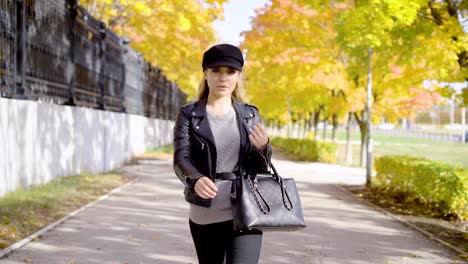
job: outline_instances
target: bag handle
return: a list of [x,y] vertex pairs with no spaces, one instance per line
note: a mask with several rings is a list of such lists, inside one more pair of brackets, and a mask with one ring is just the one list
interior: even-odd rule
[[[251,180],[251,177],[248,177],[249,185],[251,189],[256,202],[261,211],[265,214],[269,214],[271,212],[271,208],[270,207],[260,192],[260,191],[255,183],[254,185],[252,178]],[[258,193],[258,195],[266,206],[267,207],[265,210],[261,204],[257,196]]]
[[[289,211],[293,210],[293,205],[285,187],[283,181],[282,177],[278,174],[275,168],[271,162],[270,165],[271,169],[272,167],[273,173],[271,175],[276,182],[280,185],[281,192],[283,204],[285,208]],[[265,214],[269,214],[271,211],[271,209],[267,202],[264,198],[257,186],[253,181],[251,177],[247,177],[251,189],[257,204],[261,211]],[[267,208],[265,209],[260,202],[258,196],[260,197],[263,203],[264,204],[265,204]]]
[[285,208],[289,211],[290,211],[293,209],[293,205],[288,194],[283,182],[283,180],[279,175],[276,170],[273,164],[271,163],[270,162],[270,167],[271,167],[274,173],[273,175],[276,181],[277,181],[281,188],[283,204]]
[[[293,209],[293,205],[287,192],[286,188],[284,186],[282,179],[280,184],[282,192],[282,198],[284,207],[289,211],[291,211]],[[288,201],[289,205],[287,204]],[[286,201],[287,198],[287,202]]]

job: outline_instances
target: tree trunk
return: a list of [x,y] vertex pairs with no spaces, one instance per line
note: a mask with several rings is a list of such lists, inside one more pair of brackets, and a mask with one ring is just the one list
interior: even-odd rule
[[318,137],[318,125],[320,114],[320,110],[315,112],[314,113],[314,141],[317,141]]
[[353,163],[352,150],[351,140],[352,124],[352,118],[353,114],[350,112],[349,111],[347,119],[347,123],[346,132],[347,130],[346,139],[346,160],[347,164],[351,165]]
[[408,130],[408,122],[406,118],[402,118],[402,129],[404,130]]
[[328,119],[324,119],[323,124],[323,136],[322,140],[325,141],[326,141],[326,137],[327,129]]
[[338,117],[337,113],[334,113],[333,116],[332,121],[333,125],[332,136],[332,141],[335,142],[336,142],[336,134],[338,127]]
[[306,138],[309,139],[309,134],[312,130],[313,118],[313,113],[310,113],[309,116],[306,121],[307,128],[306,131],[307,135],[306,133]]
[[462,134],[462,143],[463,145],[466,140],[465,134],[466,128],[466,107],[462,107],[461,110],[461,118]]
[[455,95],[452,95],[452,97],[450,101],[450,127],[452,128],[454,124],[455,114],[455,104],[454,99],[455,101]]
[[296,127],[296,138],[300,139],[301,138],[302,122],[302,114],[300,113],[297,114]]
[[306,115],[305,114],[302,120],[303,128],[303,133],[302,138],[305,139],[307,138],[308,124]]
[[359,124],[360,129],[361,133],[361,142],[360,165],[361,167],[365,167],[366,165],[366,155],[367,157],[366,146],[367,128],[368,127],[363,127]]
[[[365,118],[359,119],[359,116],[355,113],[354,112],[354,116],[357,122],[360,129],[361,138],[360,159],[360,166],[363,167],[365,166],[366,162],[365,158],[366,156],[366,143],[367,129],[367,125],[366,120],[363,119]],[[364,116],[364,112],[362,115]]]
[[312,128],[313,120],[314,117],[313,113],[310,113],[310,115],[308,121],[308,132],[310,132]]

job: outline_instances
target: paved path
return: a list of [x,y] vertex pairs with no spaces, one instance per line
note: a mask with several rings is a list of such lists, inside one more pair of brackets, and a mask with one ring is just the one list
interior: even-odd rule
[[[123,173],[140,176],[141,181],[128,186],[109,198],[82,212],[46,234],[39,240],[30,243],[15,252],[7,258],[0,260],[0,264],[38,263],[43,264],[79,264],[83,263],[116,264],[165,263],[170,264],[197,263],[188,227],[188,206],[183,199],[182,186],[174,174],[171,162],[156,162],[151,164],[132,165],[122,168]],[[386,264],[390,263],[435,264],[466,263],[456,259],[454,253],[427,239],[423,236],[386,216],[367,207],[348,194],[335,187],[334,183],[361,184],[365,181],[363,170],[330,165],[273,160],[280,174],[295,177],[301,194],[305,218],[308,227],[298,232],[286,233],[265,233],[260,263],[267,264],[281,263],[296,264],[310,263],[343,264]]]

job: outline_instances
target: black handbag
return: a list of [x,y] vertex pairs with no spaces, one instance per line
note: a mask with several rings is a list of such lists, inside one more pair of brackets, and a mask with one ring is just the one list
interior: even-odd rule
[[232,193],[234,231],[250,230],[273,231],[293,231],[301,229],[306,226],[304,220],[300,198],[295,182],[293,178],[283,178],[279,176],[273,165],[271,165],[273,173],[250,175],[238,177],[233,184]]

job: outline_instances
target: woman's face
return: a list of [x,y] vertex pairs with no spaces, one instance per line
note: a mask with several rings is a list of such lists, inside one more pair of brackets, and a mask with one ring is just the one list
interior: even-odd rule
[[205,77],[207,81],[209,89],[210,96],[217,98],[228,96],[230,97],[232,94],[240,77],[240,73],[238,70],[228,67],[221,66],[223,67],[212,68],[208,68],[205,73]]

